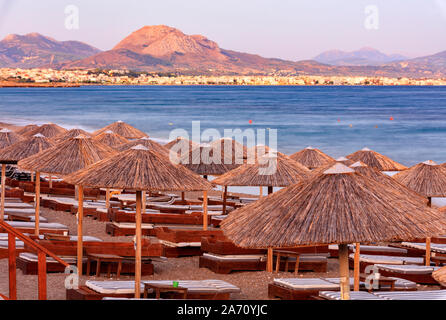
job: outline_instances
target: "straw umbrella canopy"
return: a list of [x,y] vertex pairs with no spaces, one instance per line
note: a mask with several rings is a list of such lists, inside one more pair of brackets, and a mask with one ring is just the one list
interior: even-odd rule
[[209,145],[214,148],[219,148],[226,154],[230,154],[234,155],[235,156],[233,157],[246,159],[247,157],[247,147],[237,141],[228,137],[223,137],[223,138],[210,142]]
[[[40,198],[40,181],[39,177],[41,172],[55,175],[64,176],[84,168],[91,164],[113,155],[117,152],[109,147],[93,140],[85,135],[81,135],[64,141],[52,147],[18,162],[19,167],[26,170],[31,170],[36,172],[36,199]],[[40,232],[37,224],[39,212],[37,203],[36,206],[36,233]],[[83,216],[78,212],[80,222]]]
[[310,146],[306,148],[295,153],[290,156],[291,159],[296,161],[302,164],[311,170],[325,165],[331,162],[336,161],[333,158],[327,155],[320,150]]
[[244,159],[236,158],[234,153],[230,154],[219,148],[218,144],[214,144],[214,147],[208,144],[204,144],[193,149],[187,154],[180,158],[180,163],[187,168],[192,171],[207,178],[208,175],[216,176],[221,175],[240,166],[240,165],[244,163]]
[[[173,164],[160,154],[141,145],[138,145],[126,151],[121,152],[114,156],[94,164],[85,169],[66,177],[67,182],[79,185],[101,188],[123,188],[136,190],[136,243],[135,284],[135,297],[140,298],[141,260],[141,205],[142,191],[148,190],[155,191],[204,191],[205,195],[208,190],[212,189],[212,185],[207,181],[183,167],[178,165]],[[207,205],[204,201],[204,215],[203,220],[207,225]]]
[[[2,185],[5,185],[6,178],[5,175],[6,168],[6,164],[15,164],[19,161],[42,151],[49,148],[55,144],[49,139],[40,134],[37,134],[29,138],[24,139],[10,146],[0,150],[0,162],[2,165]],[[4,188],[2,188],[1,201],[0,220],[3,220],[4,216],[4,205],[5,193]]]
[[25,134],[38,128],[40,126],[33,124],[29,124],[31,125],[27,125],[16,130],[14,131],[18,134],[21,135],[25,135]]
[[94,132],[93,135],[96,136],[108,130],[110,130],[119,135],[127,139],[136,139],[149,136],[147,134],[122,121],[117,121],[105,127]]
[[388,157],[364,147],[363,149],[346,156],[354,162],[359,161],[363,162],[369,166],[382,171],[400,171],[405,170],[408,168],[401,164],[396,162]]
[[169,157],[171,151],[148,137],[141,137],[143,138],[136,139],[123,144],[116,147],[116,150],[120,152],[128,150],[136,146],[141,145],[162,155]]
[[80,135],[91,136],[91,134],[86,131],[82,129],[76,128],[69,130],[68,131],[58,135],[59,136],[54,137],[53,139],[55,143],[59,143],[65,140],[72,138],[74,138]]
[[0,149],[2,149],[18,142],[24,138],[20,136],[20,135],[8,129],[1,129],[0,132]]
[[110,147],[115,149],[119,146],[125,144],[129,142],[129,140],[117,134],[110,130],[106,130],[93,138],[94,140],[109,146]]
[[349,166],[353,164],[354,162],[345,157],[340,157],[336,159],[332,161],[331,161],[324,165],[320,167],[313,169],[312,172],[313,175],[317,175],[322,173],[334,165],[338,163],[340,163],[346,166]]
[[361,174],[371,178],[387,186],[395,188],[400,192],[408,195],[412,199],[420,202],[427,203],[427,199],[418,193],[407,187],[396,180],[392,177],[389,176],[374,168],[367,166],[364,162],[358,161],[349,166],[357,172]]
[[179,155],[183,152],[187,152],[200,145],[190,140],[183,137],[177,137],[177,138],[171,141],[164,145],[164,148],[171,150],[175,152]]
[[446,267],[443,267],[437,270],[432,273],[432,277],[439,283],[444,287],[446,287]]
[[310,177],[311,173],[309,169],[285,155],[280,153],[261,156],[255,164],[244,164],[226,173],[212,181],[213,184],[224,186],[225,190],[223,200],[223,214],[226,214],[226,202],[227,186],[267,186],[269,195],[273,191],[273,187],[285,187],[294,184],[296,184]]
[[322,173],[304,182],[286,188],[230,213],[221,226],[226,236],[238,246],[248,248],[260,248],[287,247],[307,245],[322,245],[339,243],[341,282],[341,290],[343,298],[349,298],[348,250],[347,243],[369,243],[389,241],[405,241],[422,237],[438,235],[446,230],[444,215],[429,207],[409,201],[409,197],[356,172],[342,164],[337,164]]
[[50,123],[41,126],[23,134],[24,136],[28,137],[32,136],[36,134],[41,134],[50,139],[67,132],[67,130],[66,129],[61,127],[56,124]]
[[[428,199],[428,205],[432,206],[431,197],[446,197],[446,168],[430,160],[429,160],[412,167],[393,176],[393,178],[410,189],[420,194]],[[426,265],[430,265],[430,238],[426,238]]]

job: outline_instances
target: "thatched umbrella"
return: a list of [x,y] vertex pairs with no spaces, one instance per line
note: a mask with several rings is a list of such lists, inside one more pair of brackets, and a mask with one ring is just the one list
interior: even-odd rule
[[[52,146],[53,146],[53,142],[49,139],[40,134],[37,134],[32,137],[22,140],[10,146],[0,150],[0,162],[2,165],[2,185],[5,186],[5,176],[6,164],[17,164],[17,162],[30,156],[40,152]],[[1,201],[0,220],[3,220],[4,216],[4,210],[5,188],[2,188]],[[39,210],[40,203],[40,199],[36,198],[36,210]],[[38,224],[38,220],[36,223]]]
[[446,266],[437,270],[432,273],[432,277],[439,283],[444,287],[446,287]]
[[[401,184],[393,178],[389,176],[374,168],[368,166],[360,161],[358,161],[349,166],[356,171],[356,172],[375,180],[380,183],[385,185],[391,188],[395,188],[399,192],[407,195],[413,200],[418,202],[427,203],[427,199],[412,190]],[[359,290],[359,260],[360,244],[357,242],[356,246],[354,266],[355,282],[354,284],[355,290]]]
[[74,138],[80,135],[90,136],[92,135],[88,132],[82,129],[81,129],[76,128],[68,130],[68,131],[58,135],[59,136],[54,137],[53,140],[55,143],[59,143],[65,140],[72,138]]
[[333,158],[327,155],[320,150],[310,146],[306,148],[295,153],[289,156],[291,159],[296,161],[302,164],[311,170],[315,169],[330,163],[331,162],[335,161]]
[[66,129],[61,127],[56,124],[50,123],[41,126],[35,129],[30,131],[23,134],[24,136],[28,137],[32,136],[36,134],[41,134],[50,139],[67,132],[67,130]]
[[148,137],[143,137],[138,139],[130,141],[124,144],[120,145],[116,147],[116,150],[120,152],[128,150],[138,145],[142,145],[150,150],[152,150],[164,156],[169,157],[170,153],[169,149],[166,148]]
[[220,148],[225,154],[233,155],[237,159],[246,159],[247,157],[247,148],[241,143],[235,140],[228,137],[225,137],[211,142],[208,144],[212,147]]
[[312,172],[313,175],[317,175],[322,173],[334,165],[338,163],[348,166],[352,165],[354,162],[345,157],[340,157],[332,161],[330,161],[326,164],[317,168],[313,169]]
[[[446,197],[446,168],[435,163],[434,161],[429,160],[416,165],[404,171],[398,173],[391,178],[393,178],[410,189],[427,198],[429,207],[432,205],[432,197]],[[426,265],[430,265],[430,238],[426,238]]]
[[129,140],[117,134],[110,130],[106,130],[93,138],[94,140],[106,145],[110,147],[115,149],[119,146],[125,144],[129,142]]
[[[99,188],[110,188],[131,189],[136,190],[136,243],[135,284],[135,297],[140,298],[141,262],[141,205],[142,191],[148,190],[153,191],[202,191],[206,194],[207,190],[213,189],[210,183],[181,166],[173,164],[164,157],[155,152],[141,145],[139,145],[120,153],[110,158],[94,164],[85,169],[66,177],[67,182],[83,186],[89,186]],[[207,223],[207,203],[204,201],[204,214],[203,221]],[[79,263],[82,261],[78,255]],[[81,256],[82,251],[78,252]]]
[[369,166],[382,171],[400,171],[408,169],[403,165],[396,162],[388,157],[364,147],[363,149],[349,155],[346,157],[354,162],[359,161],[363,162]]
[[25,134],[38,128],[40,126],[33,124],[29,124],[31,125],[27,125],[16,130],[14,131],[18,134],[21,135],[25,135]]
[[212,146],[208,144],[204,144],[191,150],[188,154],[181,157],[180,162],[182,165],[194,172],[207,178],[208,175],[216,176],[221,175],[240,166],[244,161],[244,159],[236,158],[234,153],[226,153],[216,145]]
[[1,129],[0,132],[0,149],[6,148],[7,147],[18,142],[23,139],[23,137],[16,133],[8,129]]
[[117,121],[103,128],[98,130],[93,133],[94,136],[98,135],[108,130],[110,130],[119,135],[127,139],[136,139],[149,136],[147,134],[122,121]]
[[238,246],[248,248],[262,248],[285,247],[308,245],[324,245],[338,243],[339,247],[342,298],[348,299],[350,288],[348,266],[348,243],[367,243],[411,240],[417,238],[442,234],[446,228],[444,215],[433,209],[409,200],[407,196],[356,172],[342,164],[336,164],[322,173],[304,182],[286,188],[230,213],[221,226],[226,236]]
[[[113,155],[117,152],[109,147],[93,140],[85,135],[81,135],[64,141],[52,147],[18,162],[19,167],[26,170],[31,170],[36,172],[36,197],[40,197],[40,183],[38,178],[41,172],[55,175],[64,176],[84,168],[91,164]],[[82,221],[83,215],[80,211],[78,214],[79,223],[78,228],[80,228],[78,236],[82,237]],[[36,222],[36,234],[40,233]],[[38,212],[36,209],[36,221],[38,221]]]
[[179,157],[189,153],[192,149],[199,146],[199,144],[187,139],[183,137],[177,137],[177,138],[171,141],[164,145],[162,146],[165,148],[178,154]]
[[296,184],[310,177],[311,171],[304,166],[285,155],[278,152],[277,154],[265,155],[259,158],[255,164],[244,164],[226,173],[212,181],[213,184],[224,186],[225,188],[223,204],[223,214],[225,214],[225,210],[227,186],[268,186],[268,194],[272,194],[272,187],[285,187],[294,184]]

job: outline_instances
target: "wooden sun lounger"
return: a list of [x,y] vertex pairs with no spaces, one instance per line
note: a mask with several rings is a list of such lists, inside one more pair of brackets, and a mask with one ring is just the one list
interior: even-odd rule
[[[112,236],[130,236],[135,235],[136,225],[135,223],[125,223],[110,222],[106,223],[106,233],[110,234]],[[153,236],[157,235],[155,233],[153,224],[144,224],[146,223],[142,224],[142,235],[145,236]]]
[[432,276],[432,272],[439,269],[438,267],[425,266],[419,265],[391,265],[377,264],[375,265],[378,269],[380,274],[384,276],[391,277],[396,277],[409,280],[421,284],[438,284],[436,280]]
[[268,294],[269,298],[279,298],[285,300],[312,300],[319,296],[320,291],[340,291],[340,286],[338,285],[320,278],[291,278],[289,279],[276,279],[271,283],[268,284]]
[[[87,281],[85,285],[76,290],[72,289],[68,289],[66,292],[66,296],[67,300],[101,300],[105,297],[122,298],[134,298],[134,281]],[[228,300],[231,294],[240,292],[239,288],[229,283],[219,280],[186,280],[188,281],[178,280],[180,287],[184,287],[188,289],[187,295],[186,299],[207,299]],[[173,283],[173,281],[165,281],[167,280],[157,281],[151,280],[141,282],[141,292],[144,293],[144,283],[163,284]]]
[[[380,264],[399,265],[424,265],[424,258],[414,257],[393,256],[373,255],[366,255],[360,254],[360,273],[364,273],[367,266],[372,265]],[[349,254],[349,264],[351,269],[355,268],[354,267],[354,254]]]
[[446,290],[434,290],[430,291],[421,291],[399,292],[375,292],[374,294],[379,297],[384,299],[391,300],[446,300]]
[[[40,223],[39,228],[41,234],[50,233],[61,234],[68,235],[69,231],[67,227],[61,224],[55,223]],[[35,232],[35,223],[33,222],[11,221],[4,221],[7,223],[18,230],[19,231],[23,233],[27,233],[34,234]],[[0,228],[0,232],[1,232],[5,231]]]
[[[390,246],[386,246],[364,245],[360,245],[360,253],[369,255],[392,256],[408,256],[408,250],[405,248]],[[337,258],[338,256],[338,245],[330,245],[329,248],[330,257]],[[355,246],[349,244],[349,252],[354,254],[355,250]]]
[[[209,253],[204,253],[199,259],[199,267],[207,268],[216,273],[221,274],[228,274],[234,271],[261,271],[266,269],[266,254],[256,255],[220,255]],[[327,260],[326,256],[302,254],[299,260],[299,271],[327,272]],[[291,260],[287,264],[284,260],[280,261],[279,270],[283,271],[287,270],[294,270],[295,264],[295,260]]]
[[[156,213],[146,213],[142,215],[142,223],[165,224],[174,224],[197,225],[203,225],[203,216],[201,213],[189,214],[178,214]],[[108,217],[110,221],[115,222],[124,222],[135,223],[135,213],[131,212],[121,211],[115,209],[117,208],[111,208],[108,213]],[[208,224],[210,224],[211,217],[208,217]]]
[[[366,291],[351,291],[350,294],[350,300],[386,300],[388,299],[381,298],[374,294]],[[319,297],[323,300],[341,300],[341,293],[338,291],[322,291],[320,292],[319,293]]]

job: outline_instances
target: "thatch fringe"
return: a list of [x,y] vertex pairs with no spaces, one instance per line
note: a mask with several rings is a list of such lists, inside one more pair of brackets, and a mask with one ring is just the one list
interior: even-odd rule
[[6,129],[2,129],[1,131],[0,129],[0,149],[2,149],[14,144],[22,140],[24,138],[23,137],[16,133],[10,130]]
[[407,167],[391,159],[390,158],[379,153],[366,148],[358,151],[354,153],[347,156],[347,158],[351,159],[353,162],[360,161],[371,167],[381,171],[401,171],[407,169]]
[[66,175],[87,167],[87,166],[116,154],[115,150],[107,146],[93,140],[89,137],[82,135],[75,138],[71,138],[39,153],[18,162],[18,166],[23,169],[33,171],[62,175]]
[[96,136],[108,130],[110,130],[119,135],[127,139],[136,139],[145,137],[149,136],[145,133],[122,121],[117,121],[105,127],[94,132],[93,135]]
[[283,187],[298,183],[308,178],[311,174],[309,169],[299,163],[280,153],[274,155],[265,155],[259,158],[256,164],[244,164],[239,167],[228,172],[212,181],[213,184],[225,186],[262,186]]
[[295,153],[289,156],[291,159],[300,163],[310,169],[315,169],[320,167],[334,162],[335,160],[318,149],[310,147],[308,147]]
[[53,138],[53,140],[55,143],[59,143],[65,140],[72,138],[74,138],[80,135],[91,136],[91,134],[84,130],[76,128],[72,129],[71,129],[66,132],[59,135]]
[[231,212],[221,225],[226,236],[238,246],[250,248],[283,247],[339,243],[344,244],[359,242],[364,243],[402,241],[439,235],[445,232],[446,226],[444,215],[422,203],[417,204],[406,195],[355,172],[341,164],[336,165],[323,173],[303,182],[278,191],[251,204]]
[[446,168],[431,161],[427,161],[416,165],[404,171],[400,172],[393,176],[393,178],[410,189],[426,197],[446,197]]
[[207,181],[182,166],[173,164],[161,155],[140,145],[126,151],[121,152],[114,156],[94,164],[85,169],[66,177],[65,180],[69,183],[99,188],[115,188],[141,190],[162,191],[199,191],[212,189],[212,185]]
[[54,142],[40,134],[27,138],[16,143],[6,148],[0,150],[0,162],[4,161],[7,162],[15,162],[26,158],[38,153],[51,147],[54,145]]
[[116,149],[120,146],[129,142],[129,140],[117,134],[110,130],[108,130],[101,133],[93,138],[96,141],[106,145],[112,148]]
[[27,132],[23,134],[25,137],[29,137],[33,136],[37,134],[41,134],[46,137],[51,139],[56,137],[59,135],[66,133],[67,131],[66,129],[56,124],[50,123],[41,126],[33,130]]

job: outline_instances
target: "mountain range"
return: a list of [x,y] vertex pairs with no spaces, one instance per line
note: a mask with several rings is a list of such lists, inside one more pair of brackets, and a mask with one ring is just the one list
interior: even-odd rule
[[201,35],[187,35],[177,29],[159,24],[158,26],[146,26],[132,33],[117,44],[111,50],[103,51],[78,41],[60,41],[35,33],[24,35],[9,35],[0,42],[0,67],[22,68],[49,67],[57,69],[123,69],[152,72],[174,72],[184,74],[201,74],[205,75],[233,74],[316,75],[416,77],[434,78],[446,77],[446,51],[428,56],[412,59],[399,55],[388,55],[371,48],[363,48],[357,51],[347,52],[336,50],[324,52],[312,60],[294,61],[262,57],[258,55],[239,52],[220,48],[217,43]]
[[373,48],[368,47],[364,47],[356,51],[348,52],[340,50],[332,50],[324,52],[313,58],[316,62],[338,66],[378,66],[386,64],[392,62],[399,61],[408,60],[408,58],[402,55],[398,54],[394,54],[388,55],[377,50]]

